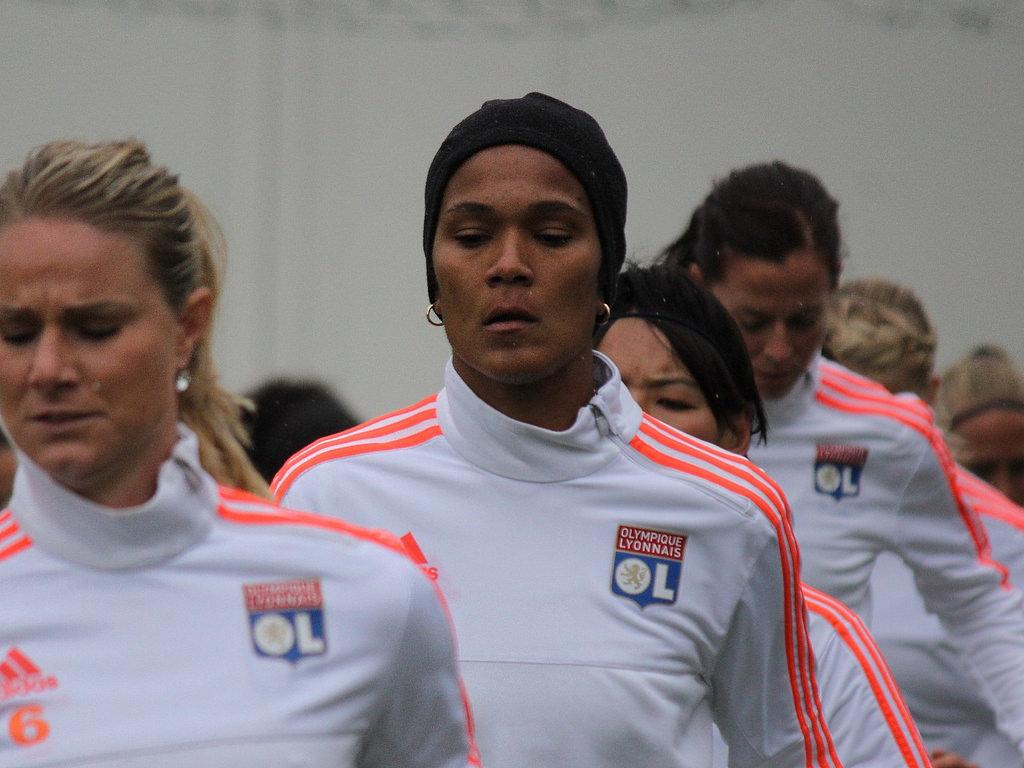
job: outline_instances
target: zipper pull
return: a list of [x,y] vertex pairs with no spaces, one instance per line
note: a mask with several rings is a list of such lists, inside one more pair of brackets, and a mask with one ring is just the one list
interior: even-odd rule
[[591,402],[590,408],[594,416],[597,428],[601,437],[607,437],[611,435],[612,431],[609,423],[606,417],[600,408]]

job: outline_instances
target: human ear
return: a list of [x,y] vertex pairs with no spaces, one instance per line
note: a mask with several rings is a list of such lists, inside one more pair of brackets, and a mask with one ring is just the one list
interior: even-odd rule
[[687,265],[687,272],[692,280],[699,285],[705,286],[704,274],[703,271],[699,265],[691,262],[691,263]]
[[178,318],[179,328],[177,343],[178,366],[179,370],[188,367],[192,359],[195,348],[200,340],[207,334],[212,320],[213,300],[211,291],[204,286],[193,291],[186,300]]
[[744,417],[733,419],[723,432],[719,441],[719,445],[727,450],[740,455],[746,455],[749,449],[751,438],[751,425],[749,417]]

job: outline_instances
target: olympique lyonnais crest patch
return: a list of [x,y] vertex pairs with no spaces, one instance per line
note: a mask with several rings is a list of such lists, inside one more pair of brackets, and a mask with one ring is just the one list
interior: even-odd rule
[[612,582],[613,593],[633,600],[642,608],[652,603],[674,603],[678,597],[681,569],[687,536],[676,533],[621,524],[617,531]]
[[283,582],[251,584],[242,585],[254,648],[260,656],[284,659],[294,663],[303,657],[322,654],[326,651],[323,610],[323,599],[319,579],[299,579]]
[[833,496],[837,501],[845,497],[859,495],[861,475],[868,456],[868,449],[862,446],[838,444],[818,444],[814,469],[814,478],[815,490],[819,493]]

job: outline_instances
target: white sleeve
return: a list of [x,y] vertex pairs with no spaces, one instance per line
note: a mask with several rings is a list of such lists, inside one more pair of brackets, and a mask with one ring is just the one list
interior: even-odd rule
[[[838,766],[818,699],[806,628],[806,616],[796,574],[784,575],[781,557],[786,556],[787,547],[781,547],[773,537],[763,547],[750,571],[745,590],[735,610],[725,642],[718,655],[711,677],[713,716],[729,748],[729,765],[735,768],[806,768],[810,766]],[[804,653],[808,659],[806,663],[799,662]]]
[[377,717],[371,726],[358,764],[359,768],[462,768],[479,765],[472,742],[469,708],[456,666],[452,630],[438,593],[426,577],[415,573],[408,616],[391,662],[391,677],[381,684],[382,704]]
[[1004,568],[991,559],[986,531],[971,508],[960,500],[953,474],[953,465],[944,442],[936,431],[929,442],[923,442],[920,458],[910,475],[901,500],[896,542],[897,552],[914,573],[915,581],[929,611],[938,616],[960,655],[966,671],[976,683],[980,693],[995,713],[998,727],[1024,752],[1024,616],[1021,593],[1007,581]]
[[826,718],[839,756],[845,768],[916,768],[929,765],[927,751],[884,659],[863,622],[843,604],[820,592],[808,589],[805,594],[810,622],[810,635],[815,655],[817,677]]

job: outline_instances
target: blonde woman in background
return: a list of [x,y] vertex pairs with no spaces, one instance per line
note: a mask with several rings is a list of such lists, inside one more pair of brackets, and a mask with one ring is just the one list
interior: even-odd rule
[[274,506],[243,451],[237,401],[218,385],[209,345],[223,243],[209,214],[166,168],[153,164],[143,144],[129,141],[94,145],[61,141],[39,147],[0,186],[0,415],[19,457],[13,495],[0,523],[0,767],[87,766],[94,768],[228,768],[396,766],[455,768],[467,763],[467,725],[446,617],[428,580],[388,537]]
[[[872,629],[903,691],[906,700],[927,743],[939,750],[935,756],[935,766],[956,766],[951,753],[960,753],[986,768],[1003,768],[1022,765],[1021,757],[1011,742],[996,729],[994,714],[962,671],[960,659],[938,619],[926,611],[908,568],[896,558],[885,553],[878,558],[871,585],[875,597]],[[826,354],[842,364],[877,381],[921,407],[933,403],[940,384],[934,372],[936,332],[920,300],[911,289],[876,277],[844,283],[835,294],[827,324]],[[1009,567],[1016,584],[1024,579],[1024,511],[998,492],[958,466],[957,481],[963,497],[985,523],[995,558]]]
[[1005,350],[993,345],[983,345],[973,350],[944,373],[936,407],[940,424],[954,437],[950,442],[958,461],[1020,505],[1024,505],[1024,377]]

